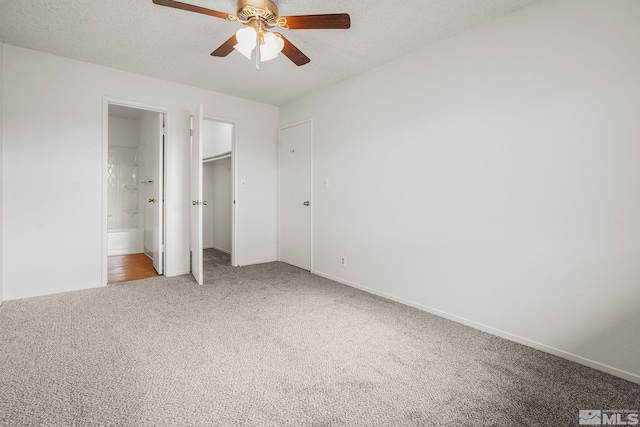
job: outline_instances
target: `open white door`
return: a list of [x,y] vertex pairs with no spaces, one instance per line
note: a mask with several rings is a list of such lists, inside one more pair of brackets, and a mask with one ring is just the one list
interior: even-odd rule
[[152,246],[153,265],[158,274],[163,274],[163,244],[164,240],[163,235],[163,213],[164,197],[163,180],[164,174],[163,170],[164,148],[164,133],[163,114],[158,113],[154,119],[153,126],[153,140],[154,142],[152,152],[152,177],[153,177],[151,197],[148,201],[148,205],[152,211],[152,227],[153,231]]
[[191,256],[191,271],[198,284],[203,285],[203,244],[202,193],[203,171],[202,131],[203,113],[203,106],[199,105],[198,109],[192,117],[191,162],[191,195],[190,234]]
[[280,260],[284,262],[306,270],[311,270],[311,144],[311,122],[305,122],[292,126],[280,129],[280,178]]

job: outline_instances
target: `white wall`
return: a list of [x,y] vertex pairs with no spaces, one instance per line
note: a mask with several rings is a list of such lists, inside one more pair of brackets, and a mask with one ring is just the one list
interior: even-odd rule
[[3,198],[4,220],[4,298],[11,299],[97,286],[101,286],[102,250],[102,193],[104,164],[102,136],[104,95],[169,108],[166,159],[167,178],[166,183],[166,275],[189,273],[189,113],[203,103],[206,114],[236,122],[238,174],[248,185],[238,190],[238,208],[237,260],[241,265],[276,259],[277,173],[277,109],[273,106],[12,46],[5,45],[4,70],[4,191]]
[[140,141],[139,121],[137,120],[126,119],[118,117],[109,117],[109,121],[108,125],[109,129],[109,145],[113,145],[132,148],[138,148]]
[[210,162],[206,162],[203,166],[203,187],[204,199],[208,201],[208,205],[203,208],[203,231],[204,235],[203,244],[205,248],[215,248],[221,250],[230,252],[232,248],[232,191],[231,158],[227,158]]
[[206,119],[203,122],[203,158],[205,159],[227,153],[232,151],[233,131],[233,124]]
[[3,117],[3,107],[4,103],[3,86],[3,76],[4,68],[3,64],[4,50],[4,44],[0,38],[0,306],[4,300],[3,281],[4,274],[3,261],[4,231],[3,230],[3,196],[4,156]]
[[[314,265],[316,272],[636,381],[640,381],[640,285],[640,48],[640,2],[633,0],[549,0],[448,40],[282,107],[279,119],[281,126],[312,117],[314,122]],[[348,256],[347,268],[340,268],[339,256]],[[322,178],[330,177],[330,189],[323,188]]]

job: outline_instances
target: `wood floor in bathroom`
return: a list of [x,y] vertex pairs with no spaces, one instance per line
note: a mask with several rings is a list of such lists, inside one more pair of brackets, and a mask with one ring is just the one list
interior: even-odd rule
[[134,280],[138,280],[158,276],[153,266],[152,260],[142,252],[138,254],[122,255],[108,257],[108,284],[119,283]]

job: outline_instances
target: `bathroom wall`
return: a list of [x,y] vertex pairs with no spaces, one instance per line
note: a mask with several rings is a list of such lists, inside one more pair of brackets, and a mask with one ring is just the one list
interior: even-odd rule
[[108,187],[108,229],[139,228],[143,214],[140,195],[141,186],[139,178],[139,154],[138,147],[140,142],[139,121],[109,116],[109,163],[115,167],[109,166]]
[[138,148],[140,139],[139,134],[139,121],[137,120],[128,119],[110,116],[109,119],[109,145],[114,145],[123,147]]

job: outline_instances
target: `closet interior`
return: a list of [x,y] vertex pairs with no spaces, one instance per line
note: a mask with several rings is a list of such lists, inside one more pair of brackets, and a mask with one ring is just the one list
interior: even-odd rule
[[205,118],[203,122],[203,199],[208,202],[203,208],[203,249],[214,249],[231,254],[232,248],[233,176],[233,158],[232,154],[234,126],[233,124]]

